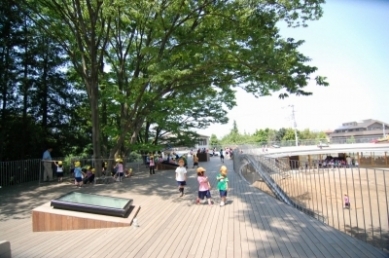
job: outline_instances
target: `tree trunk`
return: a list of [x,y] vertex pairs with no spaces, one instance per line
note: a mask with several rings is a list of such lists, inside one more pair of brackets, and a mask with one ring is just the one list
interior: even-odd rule
[[101,164],[103,160],[101,154],[101,142],[99,112],[99,108],[98,101],[99,97],[98,86],[98,74],[93,74],[88,83],[90,91],[89,97],[91,110],[92,126],[92,132],[93,154],[93,159],[95,164],[96,174],[97,178],[101,176],[102,168]]

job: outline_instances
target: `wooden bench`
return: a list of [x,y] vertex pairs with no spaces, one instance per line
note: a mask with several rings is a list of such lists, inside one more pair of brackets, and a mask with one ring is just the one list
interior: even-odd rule
[[177,167],[177,165],[164,163],[157,163],[157,169],[160,170],[175,170]]
[[210,161],[210,157],[209,153],[197,153],[197,156],[199,160],[199,162],[206,162]]

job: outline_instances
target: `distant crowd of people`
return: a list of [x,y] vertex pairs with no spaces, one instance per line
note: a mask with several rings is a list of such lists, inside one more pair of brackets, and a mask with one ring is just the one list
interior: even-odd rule
[[[150,175],[155,174],[159,163],[172,165],[177,167],[176,173],[180,174],[179,172],[182,168],[188,169],[188,159],[187,154],[181,155],[173,151],[164,153],[158,152],[145,155],[144,160],[145,165],[149,168]],[[53,174],[56,174],[58,182],[62,182],[63,180],[64,172],[63,161],[53,160],[51,156],[52,148],[48,148],[43,154],[42,162],[44,166],[43,181],[53,181]],[[78,187],[94,182],[95,178],[96,169],[90,165],[81,166],[81,161],[74,161],[70,170],[73,184]],[[117,181],[122,181],[124,177],[130,177],[133,169],[125,169],[122,158],[117,158],[113,167],[113,171],[109,173],[107,168],[108,166],[107,162],[102,162],[102,177],[111,177]],[[200,167],[198,154],[203,153],[210,153],[210,150],[204,148],[189,152],[193,161],[192,168],[197,168],[198,173],[205,172],[204,168]],[[219,156],[222,163],[224,163],[224,159],[225,155],[230,155],[231,158],[234,151],[230,148],[221,149],[218,151],[214,147],[211,151],[213,156]]]

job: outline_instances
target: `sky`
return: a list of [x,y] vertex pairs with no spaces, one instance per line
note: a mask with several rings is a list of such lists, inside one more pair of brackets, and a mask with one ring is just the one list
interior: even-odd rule
[[[286,38],[291,37],[297,40],[306,41],[299,49],[301,53],[311,58],[309,65],[316,66],[318,70],[305,90],[313,92],[312,96],[292,96],[283,100],[279,99],[276,92],[272,96],[256,98],[240,89],[236,94],[237,106],[230,110],[228,115],[229,123],[224,125],[214,124],[203,130],[198,130],[199,134],[210,136],[214,133],[219,139],[228,134],[233,127],[233,122],[236,121],[240,133],[253,133],[257,130],[268,128],[274,129],[294,127],[294,120],[298,130],[309,129],[313,131],[333,130],[342,125],[342,123],[367,119],[375,119],[389,124],[389,0],[327,0],[323,7],[324,13],[322,18],[317,21],[308,21],[308,28],[281,28],[281,35]],[[313,79],[317,75],[326,76],[330,86],[326,87],[317,86]]]

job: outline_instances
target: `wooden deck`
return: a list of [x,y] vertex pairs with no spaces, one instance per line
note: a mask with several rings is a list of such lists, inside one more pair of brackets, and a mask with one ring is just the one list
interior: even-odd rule
[[[133,178],[107,185],[87,186],[78,190],[70,184],[58,184],[54,183],[39,187],[32,185],[0,189],[0,240],[7,240],[11,242],[12,257],[152,257],[325,257],[388,257],[388,254],[370,245],[338,231],[271,197],[246,183],[232,168],[232,160],[224,160],[229,169],[230,190],[227,205],[220,207],[218,193],[214,186],[212,193],[216,205],[196,205],[197,186],[196,175],[194,169],[189,169],[188,186],[184,197],[180,198],[174,179],[175,171],[157,171],[155,175],[149,176],[148,172],[136,173]],[[69,191],[77,191],[130,198],[134,199],[134,204],[142,206],[137,216],[140,227],[132,227],[46,232],[32,232],[31,210]],[[208,162],[201,162],[215,187],[215,178],[221,163],[216,156]]]

